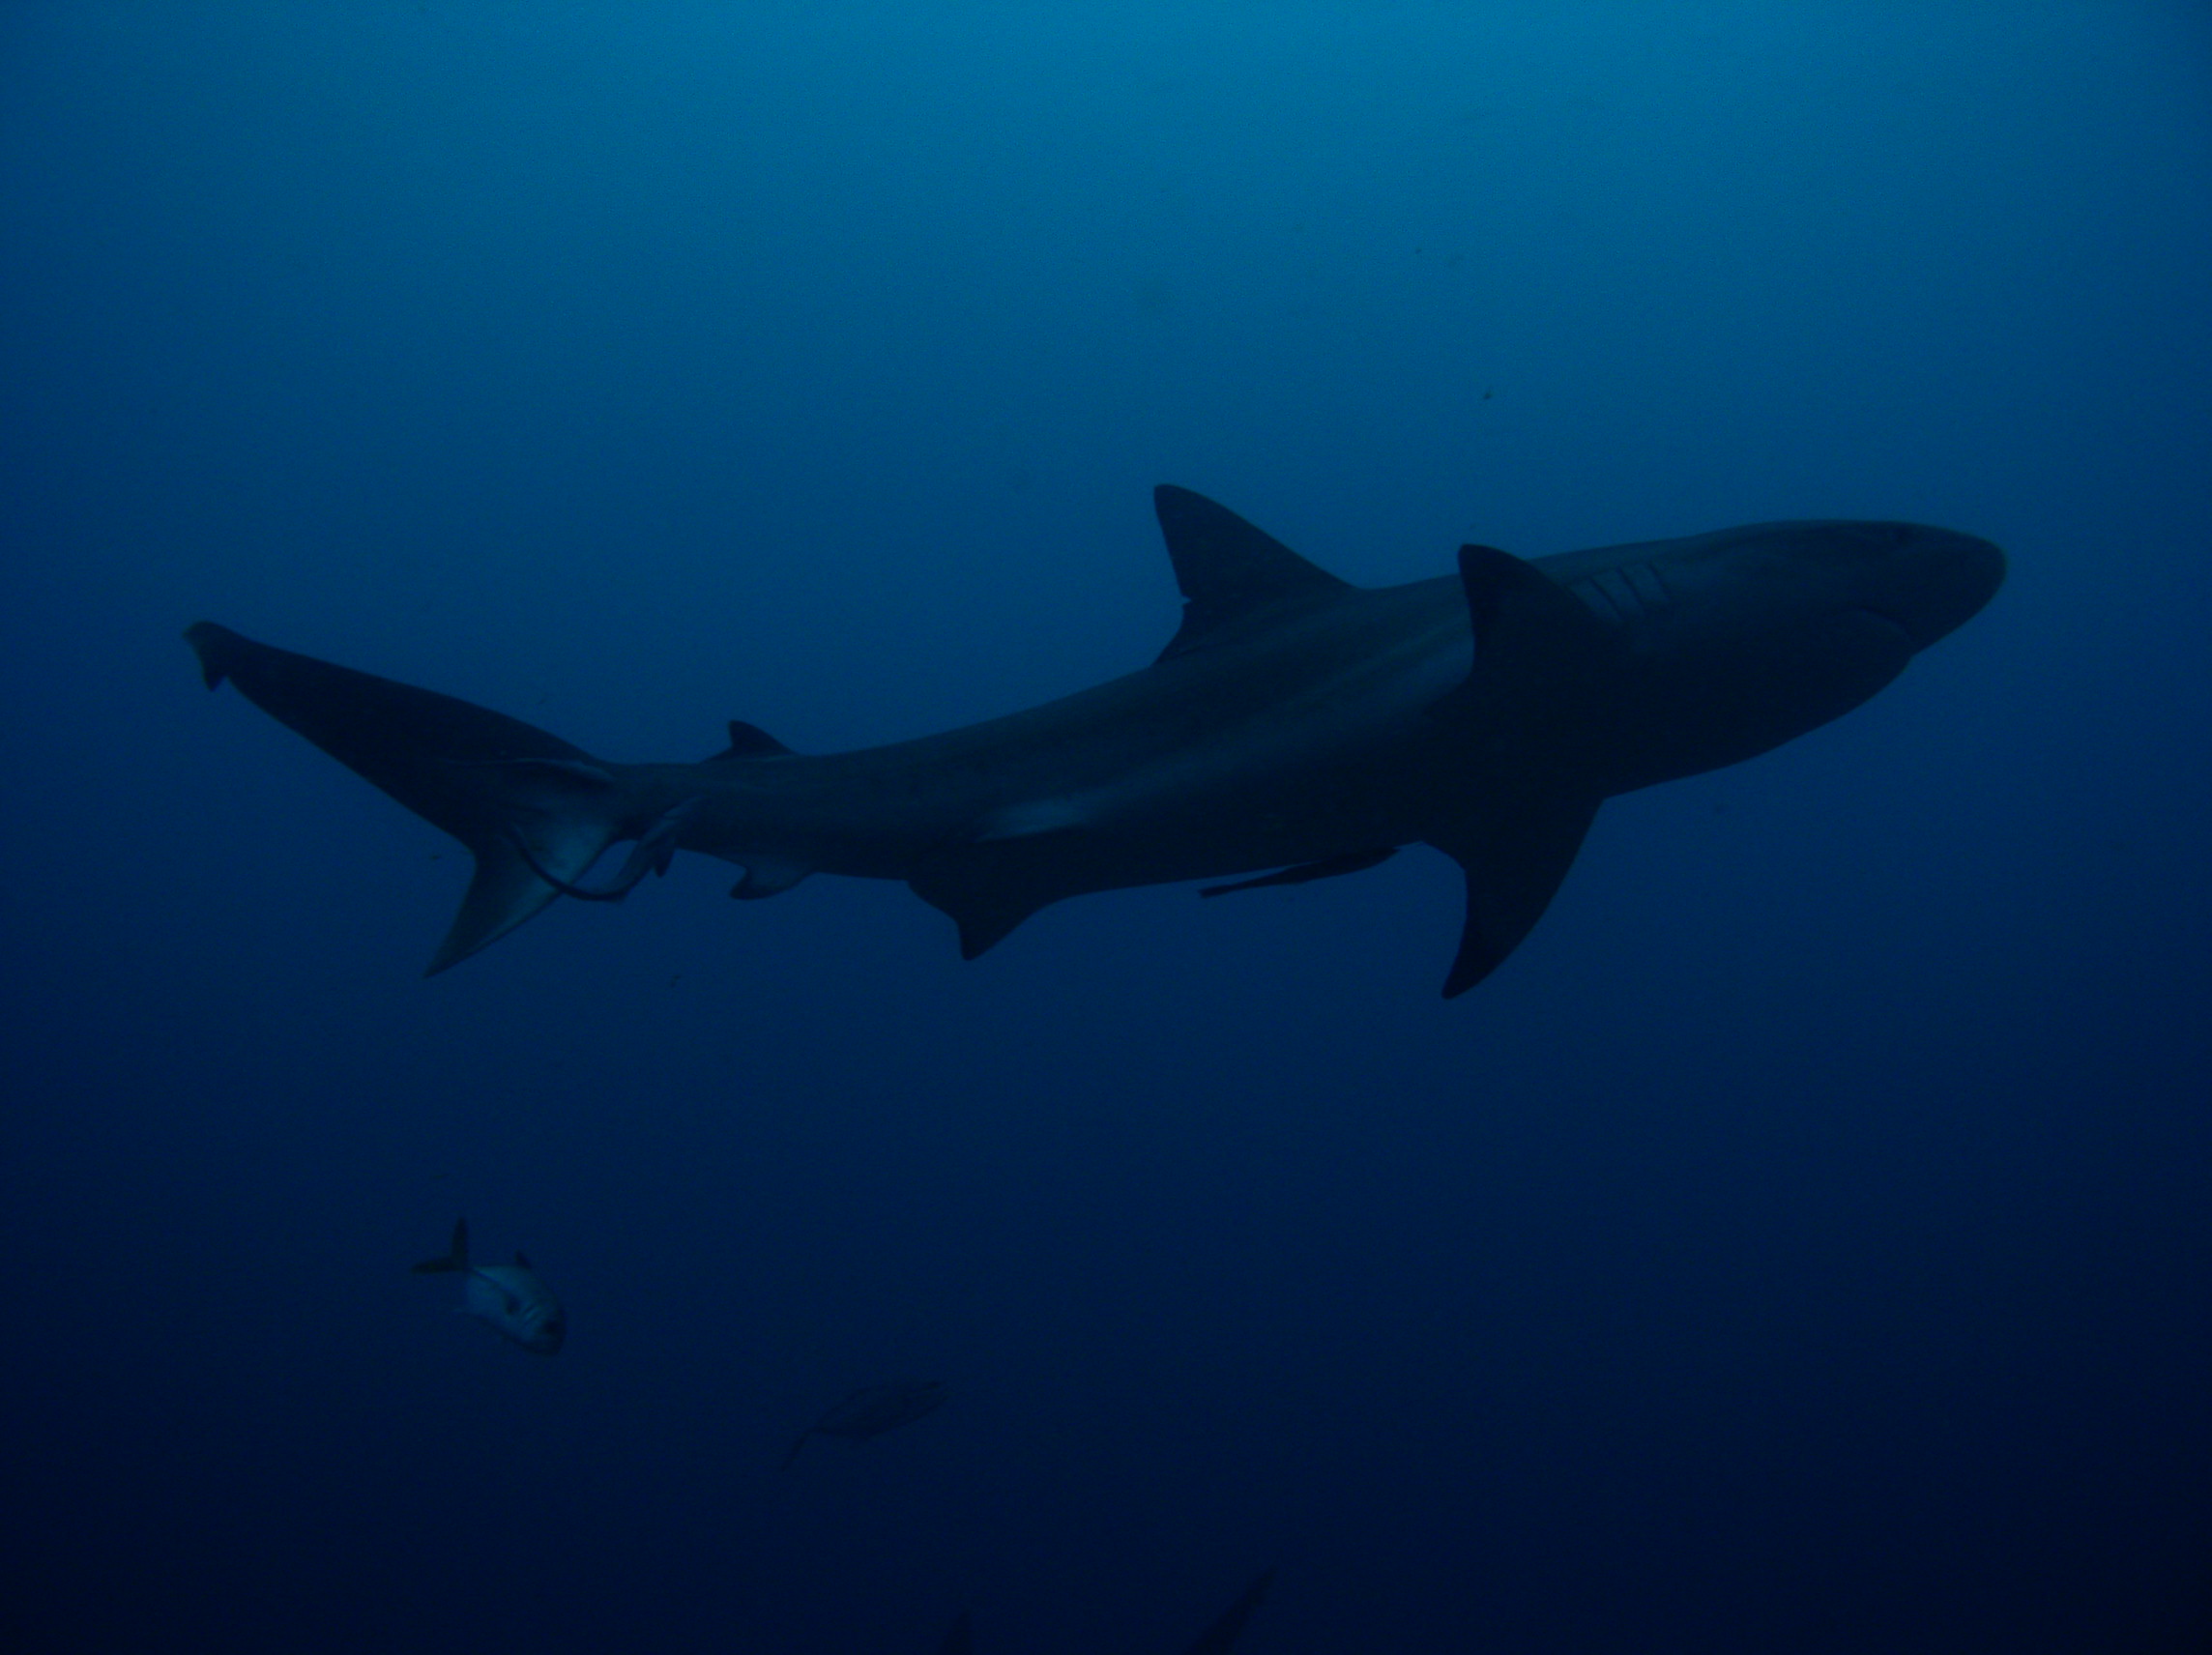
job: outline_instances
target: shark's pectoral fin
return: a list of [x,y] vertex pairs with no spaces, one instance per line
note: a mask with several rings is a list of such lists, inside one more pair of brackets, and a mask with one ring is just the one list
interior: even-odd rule
[[1454,998],[1478,984],[1518,946],[1545,911],[1573,861],[1601,802],[1598,798],[1555,798],[1528,802],[1516,809],[1489,810],[1460,832],[1434,832],[1427,841],[1458,861],[1466,877],[1467,908],[1460,946],[1442,991],[1445,998]]
[[1622,681],[1622,646],[1617,635],[1572,595],[1526,563],[1493,547],[1463,546],[1459,566],[1476,650],[1470,678],[1430,709],[1436,736],[1435,790],[1422,838],[1458,860],[1467,877],[1468,906],[1461,946],[1442,992],[1448,998],[1466,992],[1499,966],[1539,919],[1572,863],[1603,798]]

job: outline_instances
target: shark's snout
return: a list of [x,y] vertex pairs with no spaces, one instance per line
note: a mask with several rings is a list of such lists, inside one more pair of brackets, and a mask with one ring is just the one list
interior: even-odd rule
[[1976,615],[1997,592],[2006,575],[2006,559],[2001,549],[1988,540],[1952,531],[1911,524],[1888,525],[1897,541],[1880,595],[1865,606],[1894,623],[1909,637],[1915,650],[1924,650]]

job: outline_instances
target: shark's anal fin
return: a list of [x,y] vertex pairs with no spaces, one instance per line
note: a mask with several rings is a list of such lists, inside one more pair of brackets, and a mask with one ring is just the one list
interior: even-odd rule
[[1597,798],[1525,800],[1519,808],[1484,813],[1486,819],[1463,835],[1432,834],[1429,841],[1460,863],[1466,878],[1467,903],[1460,945],[1442,990],[1444,998],[1458,997],[1484,979],[1519,945],[1544,913],[1576,856],[1601,802]]
[[1226,884],[1202,887],[1198,894],[1203,897],[1211,897],[1237,891],[1308,883],[1317,880],[1353,874],[1374,867],[1396,855],[1396,846],[1342,854],[1313,862],[1287,867],[1265,875]]
[[1467,880],[1467,905],[1461,945],[1442,991],[1448,999],[1468,991],[1498,967],[1536,924],[1570,867],[1603,798],[1622,679],[1622,647],[1617,634],[1571,594],[1526,563],[1493,547],[1463,546],[1460,566],[1475,649],[1470,677],[1430,710],[1438,737],[1435,787],[1422,838],[1459,861]]

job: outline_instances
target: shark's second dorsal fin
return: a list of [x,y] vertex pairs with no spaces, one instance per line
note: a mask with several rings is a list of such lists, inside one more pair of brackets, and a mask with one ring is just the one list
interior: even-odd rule
[[1190,490],[1163,483],[1154,489],[1155,509],[1184,601],[1182,623],[1159,658],[1164,660],[1204,645],[1215,630],[1239,619],[1288,601],[1330,595],[1352,590],[1350,584],[1319,567],[1225,508]]

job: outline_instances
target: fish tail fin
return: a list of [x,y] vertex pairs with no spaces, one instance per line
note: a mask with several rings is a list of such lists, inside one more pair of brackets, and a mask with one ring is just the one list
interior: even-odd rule
[[[674,850],[675,833],[695,804],[687,799],[670,810],[641,798],[617,769],[529,724],[456,699],[255,642],[216,624],[201,622],[185,632],[211,689],[229,680],[256,706],[463,844],[475,857],[475,873],[451,929],[427,969],[433,975],[510,932],[563,894],[615,899]],[[652,841],[650,851],[607,888],[586,889],[574,884],[611,843],[629,838]]]
[[1184,1655],[1227,1655],[1266,1595],[1275,1577],[1276,1570],[1271,1566],[1262,1572],[1245,1589],[1234,1605],[1211,1624],[1186,1651]]
[[466,1272],[469,1268],[468,1228],[466,1218],[462,1217],[456,1221],[448,1254],[419,1263],[412,1266],[413,1273],[436,1273]]
[[813,1432],[811,1428],[807,1431],[800,1433],[778,1466],[778,1470],[788,1470],[796,1461]]
[[947,1632],[938,1650],[938,1655],[973,1655],[972,1611],[964,1609]]

